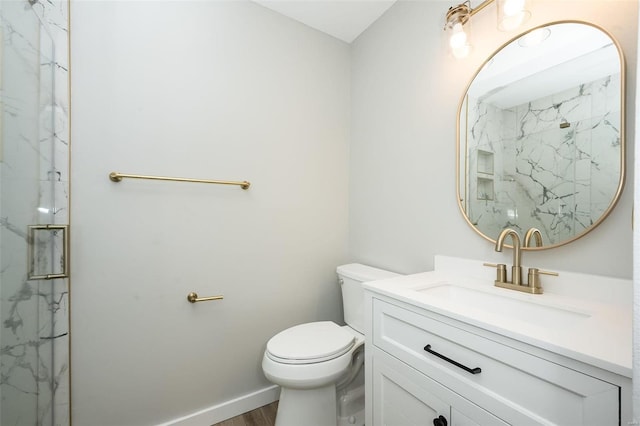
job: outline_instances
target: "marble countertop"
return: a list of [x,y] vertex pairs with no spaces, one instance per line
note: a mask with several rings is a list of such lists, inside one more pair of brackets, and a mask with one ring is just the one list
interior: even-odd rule
[[612,372],[627,377],[632,377],[632,281],[559,271],[559,277],[545,277],[545,283],[557,279],[553,284],[545,285],[545,294],[535,295],[494,287],[495,269],[483,267],[481,261],[436,256],[436,267],[433,271],[365,283],[366,289],[469,324]]

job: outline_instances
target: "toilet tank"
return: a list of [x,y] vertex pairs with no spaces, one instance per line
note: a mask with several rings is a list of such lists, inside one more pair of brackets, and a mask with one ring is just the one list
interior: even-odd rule
[[337,273],[340,281],[343,299],[344,321],[352,328],[364,335],[364,315],[363,311],[364,297],[364,291],[362,285],[365,282],[395,277],[400,274],[356,263],[342,265],[337,267]]

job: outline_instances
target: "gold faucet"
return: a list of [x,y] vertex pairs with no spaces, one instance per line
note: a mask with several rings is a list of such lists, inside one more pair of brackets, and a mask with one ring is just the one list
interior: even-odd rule
[[[507,228],[500,233],[496,241],[495,250],[501,252],[503,248],[505,239],[510,235],[512,239],[513,249],[512,281],[507,281],[506,265],[502,264],[494,264],[484,263],[485,266],[497,267],[497,274],[495,282],[495,286],[534,294],[542,294],[543,290],[541,284],[539,274],[559,276],[557,272],[544,271],[534,268],[528,268],[528,284],[523,284],[522,279],[521,252],[521,247],[519,234],[513,229]],[[542,238],[539,230],[535,228],[531,228],[527,233],[525,237],[525,247],[529,246],[531,238],[535,238],[537,246],[542,246]]]
[[521,243],[519,235],[514,229],[507,228],[500,233],[497,240],[496,239],[495,251],[501,252],[503,248],[505,238],[510,235],[512,239],[513,250],[512,281],[508,283],[518,286],[522,284],[521,250]]
[[524,247],[531,247],[531,238],[535,238],[536,247],[542,247],[543,245],[542,236],[540,231],[536,228],[530,228],[525,235],[524,243]]

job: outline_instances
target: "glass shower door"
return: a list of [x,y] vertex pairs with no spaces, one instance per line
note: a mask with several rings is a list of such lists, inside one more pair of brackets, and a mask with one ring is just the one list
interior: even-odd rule
[[[68,424],[68,385],[66,373],[68,366],[68,329],[66,306],[68,284],[63,267],[68,258],[64,250],[66,234],[63,227],[50,226],[66,220],[66,197],[58,196],[60,175],[56,167],[56,151],[55,54],[54,43],[28,1],[0,0],[0,55],[1,61],[0,84],[0,356],[0,425],[49,425]],[[61,352],[65,359],[58,359]]]

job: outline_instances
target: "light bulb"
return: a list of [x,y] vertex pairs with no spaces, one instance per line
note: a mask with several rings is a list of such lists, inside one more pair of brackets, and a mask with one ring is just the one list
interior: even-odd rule
[[513,16],[522,12],[523,12],[525,1],[523,0],[505,0],[504,7],[504,14],[507,16]]
[[498,29],[502,31],[510,31],[515,29],[522,25],[530,16],[530,12],[526,8],[526,0],[499,0],[497,9],[498,11]]
[[464,47],[467,43],[467,36],[463,28],[462,24],[457,23],[452,26],[452,33],[449,42],[450,46],[453,50],[458,49]]

